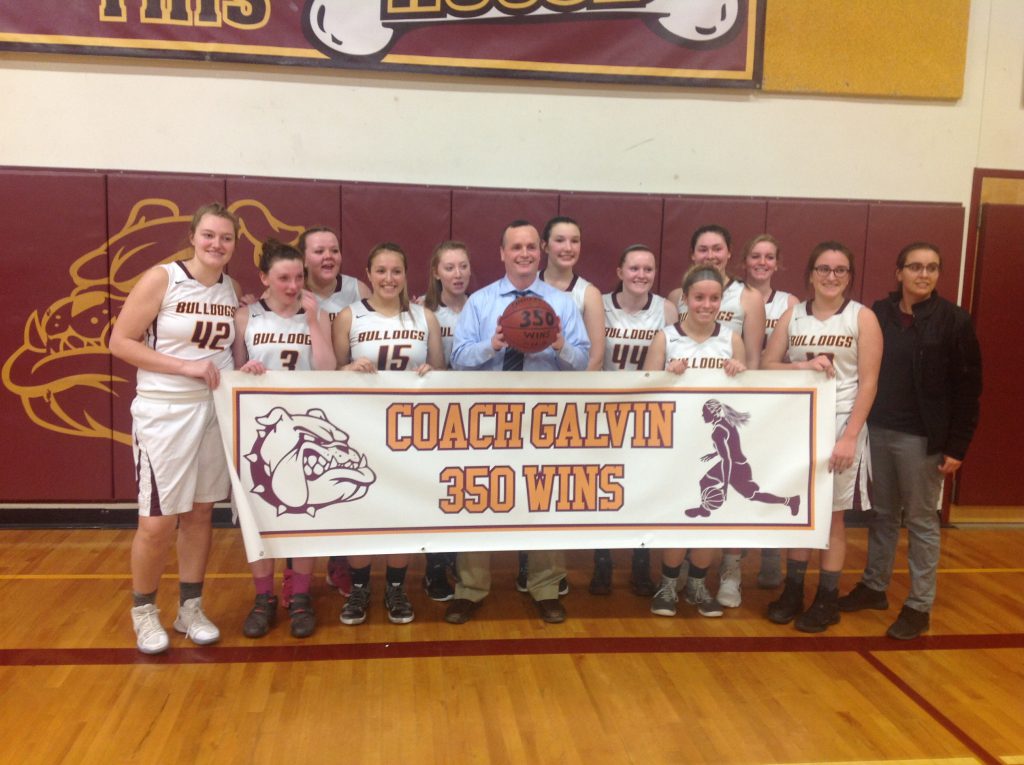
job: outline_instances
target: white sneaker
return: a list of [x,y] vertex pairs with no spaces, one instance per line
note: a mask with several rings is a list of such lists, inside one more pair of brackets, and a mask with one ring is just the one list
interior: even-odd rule
[[131,614],[134,630],[137,636],[137,646],[139,651],[145,654],[157,654],[169,649],[169,636],[162,626],[159,619],[159,609],[152,603],[131,608]]
[[214,643],[220,639],[219,629],[211,622],[202,610],[202,597],[197,597],[185,601],[179,608],[178,614],[173,626],[176,631],[183,633],[191,640],[198,645],[206,645]]
[[738,608],[741,604],[741,570],[739,560],[732,560],[732,556],[728,556],[723,559],[719,572],[719,589],[715,599],[723,606],[730,608]]

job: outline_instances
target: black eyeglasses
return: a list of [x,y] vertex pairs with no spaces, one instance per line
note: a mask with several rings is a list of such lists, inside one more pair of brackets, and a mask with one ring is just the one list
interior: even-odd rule
[[830,267],[826,265],[818,265],[813,268],[814,272],[819,276],[826,279],[830,274],[834,274],[838,279],[848,275],[850,272],[850,267],[844,266]]
[[901,268],[915,274],[919,274],[923,271],[930,275],[934,275],[940,271],[940,265],[937,263],[923,263],[915,262],[904,264]]

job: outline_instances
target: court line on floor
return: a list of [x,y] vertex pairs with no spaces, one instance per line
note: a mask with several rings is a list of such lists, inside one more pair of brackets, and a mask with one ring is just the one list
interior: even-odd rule
[[934,650],[971,650],[1001,648],[1024,648],[1024,633],[1007,634],[931,635],[912,641],[897,641],[881,636],[841,637],[817,636],[739,637],[619,637],[484,639],[325,644],[299,643],[268,645],[172,648],[159,656],[143,656],[134,647],[114,648],[0,648],[0,666],[258,663],[305,661],[349,661],[354,660],[574,654],[677,653],[745,653],[849,652],[853,653]]
[[958,740],[986,765],[1003,765],[1002,760],[990,752],[950,718],[946,715],[877,657],[867,651],[861,651],[860,655],[880,674],[888,680],[899,690],[939,725]]

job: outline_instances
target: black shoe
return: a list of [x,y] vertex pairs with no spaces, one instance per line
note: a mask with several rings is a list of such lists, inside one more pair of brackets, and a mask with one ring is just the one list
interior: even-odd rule
[[566,618],[566,611],[557,598],[551,599],[535,601],[540,617],[546,623],[556,624],[564,622]]
[[276,622],[278,603],[278,598],[271,594],[256,594],[253,608],[247,616],[243,625],[243,634],[250,638],[257,638],[265,636]]
[[928,612],[922,612],[903,605],[896,621],[890,627],[886,633],[888,637],[899,640],[913,640],[929,630],[930,623],[930,616]]
[[463,624],[467,622],[471,619],[474,612],[480,607],[481,603],[459,598],[451,600],[446,610],[444,618],[446,622],[453,624]]
[[516,590],[523,593],[528,593],[528,562],[527,553],[523,552],[518,552],[518,562],[519,566],[517,575],[515,581]]
[[631,567],[630,588],[633,594],[642,597],[652,597],[658,589],[650,574],[650,554],[648,549],[634,549]]
[[838,605],[838,589],[826,590],[819,588],[812,604],[807,610],[796,619],[795,626],[797,630],[810,633],[819,633],[824,631],[830,626],[836,624],[840,621],[840,613]]
[[592,577],[588,589],[591,595],[610,595],[612,591],[612,561],[610,556],[603,556],[599,557],[595,555],[595,565]]
[[442,602],[450,601],[454,596],[454,590],[449,582],[445,565],[442,563],[441,565],[429,566],[426,570],[423,579],[423,586],[429,598],[435,601]]
[[803,598],[804,584],[787,578],[784,583],[784,588],[780,597],[768,605],[766,616],[773,623],[782,625],[789,623],[803,612]]
[[558,587],[558,593],[559,597],[566,596],[569,592],[569,585],[567,577],[563,577],[559,582]]
[[850,593],[838,599],[838,607],[841,612],[853,612],[867,609],[886,610],[889,606],[885,591],[878,591],[870,588],[862,582],[858,582]]
[[291,622],[291,635],[296,638],[305,638],[310,636],[314,633],[316,626],[316,621],[309,593],[294,593],[292,597],[288,608]]

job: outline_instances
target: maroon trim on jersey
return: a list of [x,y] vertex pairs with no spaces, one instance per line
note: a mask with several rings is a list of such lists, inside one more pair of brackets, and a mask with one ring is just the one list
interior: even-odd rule
[[178,265],[187,277],[192,280],[196,280],[184,264],[184,261],[175,261],[175,264]]
[[[613,305],[616,309],[624,310],[619,303],[617,297],[621,292],[616,293],[612,293],[611,298]],[[647,301],[640,312],[649,310],[653,302],[653,293],[649,292]]]
[[[719,336],[723,325],[716,320],[714,329],[707,339]],[[681,335],[691,339],[694,339],[686,333],[683,327],[683,319],[674,324],[678,331]],[[700,341],[705,343],[706,341]]]
[[273,311],[267,303],[265,298],[260,298],[258,302],[267,312],[274,313]]
[[[571,292],[574,288],[580,278],[578,274],[573,273],[573,276],[567,288],[564,289],[563,292]],[[539,270],[538,277],[542,282],[547,283],[544,277],[545,272],[547,268]]]
[[773,289],[768,297],[765,301],[766,304],[771,303],[775,298],[777,294],[777,290]]
[[363,298],[360,302],[368,311],[376,313],[375,309],[372,307],[368,301],[368,298]]
[[341,292],[343,283],[342,276],[340,272],[336,277],[336,283],[335,287],[334,294]]
[[[277,315],[275,311],[270,307],[265,298],[260,298],[258,302],[265,310],[267,312],[272,314]],[[301,315],[305,313],[304,309],[300,306],[294,315]],[[281,317],[284,318],[290,318],[288,317]]]
[[[852,300],[850,298],[846,298],[841,305],[831,316],[837,316],[841,314]],[[813,299],[809,299],[806,304],[806,309],[807,315],[813,318]]]

